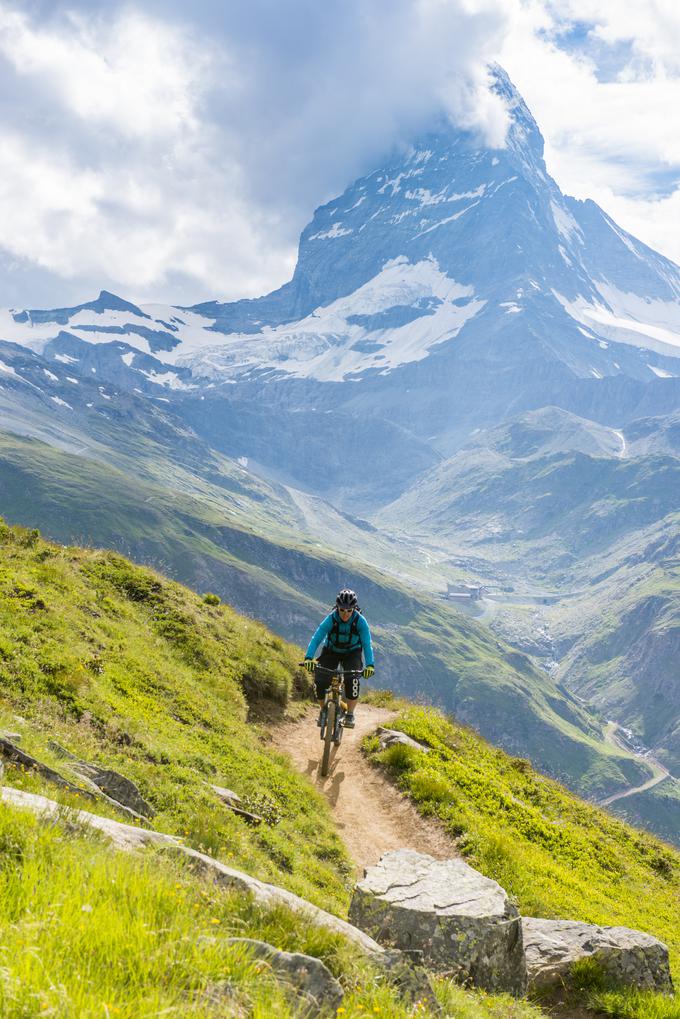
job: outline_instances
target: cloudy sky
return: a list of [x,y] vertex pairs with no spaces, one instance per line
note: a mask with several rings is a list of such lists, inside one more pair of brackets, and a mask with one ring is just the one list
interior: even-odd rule
[[390,149],[419,130],[442,105],[457,123],[480,131],[491,144],[503,143],[504,114],[485,88],[485,65],[498,59],[522,93],[545,135],[548,167],[564,191],[580,198],[593,197],[624,227],[680,264],[680,7],[675,0],[453,0],[191,0],[0,0],[0,306],[45,307],[88,300],[104,287],[134,300],[182,303],[260,295],[287,280],[293,270],[297,238],[315,206],[331,198]]

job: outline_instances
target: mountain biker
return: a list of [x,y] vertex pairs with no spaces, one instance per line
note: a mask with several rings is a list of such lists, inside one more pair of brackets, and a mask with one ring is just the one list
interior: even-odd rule
[[[359,674],[368,679],[374,675],[374,660],[369,625],[358,608],[358,601],[355,592],[349,589],[343,589],[337,595],[335,608],[320,624],[309,643],[303,665],[311,673],[315,673],[315,689],[319,704],[323,708],[325,694],[331,683],[331,674],[341,662],[345,673],[344,687],[347,710],[343,722],[344,727],[351,728],[355,726],[354,710],[359,697],[360,687]],[[322,640],[324,644],[317,663],[314,656]],[[320,713],[318,724],[323,724]],[[315,672],[318,663],[319,672]]]

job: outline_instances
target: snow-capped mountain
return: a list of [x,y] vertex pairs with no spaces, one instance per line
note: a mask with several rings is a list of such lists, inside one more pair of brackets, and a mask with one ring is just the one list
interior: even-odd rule
[[[162,400],[210,442],[232,455],[248,455],[262,465],[319,488],[319,465],[342,463],[341,456],[326,452],[340,423],[350,438],[344,457],[365,456],[367,426],[386,444],[381,456],[393,483],[455,451],[473,431],[550,404],[617,429],[637,418],[676,411],[680,402],[680,269],[619,228],[597,205],[565,197],[544,168],[542,135],[526,106],[502,70],[495,69],[495,86],[512,117],[506,147],[492,151],[444,120],[316,212],[301,236],[297,267],[290,283],[260,299],[182,308],[133,305],[104,291],[95,302],[56,311],[11,310],[0,314],[0,340],[29,349],[43,368],[30,382],[68,405],[68,377]],[[0,386],[21,387],[22,369],[2,358]],[[315,408],[334,412],[330,420],[301,421]]]

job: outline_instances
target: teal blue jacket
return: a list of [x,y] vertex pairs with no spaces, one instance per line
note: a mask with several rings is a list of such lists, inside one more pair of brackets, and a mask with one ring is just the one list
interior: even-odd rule
[[[335,609],[321,623],[313,635],[306,652],[306,658],[314,658],[319,647],[324,641],[324,647],[332,651],[341,651],[345,652],[363,649],[365,666],[374,666],[374,659],[369,626],[366,620],[359,612],[355,611],[346,622],[341,619]],[[352,627],[352,623],[356,619],[356,632],[349,643],[336,646],[331,639],[330,635],[336,620],[339,631],[339,636],[348,638]]]

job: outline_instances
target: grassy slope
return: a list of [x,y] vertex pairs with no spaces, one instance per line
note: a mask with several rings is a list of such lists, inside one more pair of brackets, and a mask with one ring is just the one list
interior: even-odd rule
[[[636,562],[625,565],[598,585],[571,610],[572,627],[583,621],[581,633],[562,663],[560,672],[569,686],[636,731],[646,745],[650,746],[676,775],[680,775],[680,698],[675,681],[680,640],[680,563],[671,557],[642,566]],[[589,613],[588,609],[606,598],[609,607],[605,612]]]
[[[193,593],[112,553],[53,546],[31,531],[0,526],[0,726],[21,734],[23,747],[70,777],[63,762],[51,754],[47,742],[53,738],[81,757],[117,769],[134,779],[158,812],[152,824],[262,878],[272,880],[342,915],[347,903],[350,867],[323,798],[278,755],[268,751],[258,728],[247,722],[249,700],[275,717],[289,696],[300,651],[222,605],[207,604]],[[30,774],[8,767],[4,782],[39,791],[64,802],[64,822],[43,824],[24,811],[4,807],[0,814],[0,1013],[9,1019],[48,1015],[78,1019],[163,1015],[206,1019],[226,1012],[260,1017],[302,1015],[300,1003],[247,955],[226,945],[228,936],[249,936],[321,957],[344,983],[347,1015],[410,1016],[397,991],[338,936],[317,930],[284,908],[257,909],[250,900],[193,877],[179,861],[154,853],[131,857],[117,852],[67,818],[68,807],[83,804],[75,794],[59,794]],[[439,981],[439,994],[457,1007],[452,1014],[499,1019],[529,1019],[536,1014],[530,1005],[465,994]],[[206,783],[226,784],[272,822],[253,829],[221,805]],[[115,817],[111,805],[87,807]]]
[[[241,618],[224,605],[208,606],[198,596],[131,563],[115,553],[60,548],[2,526],[0,571],[0,684],[3,721],[9,730],[23,731],[25,749],[49,761],[46,743],[53,738],[81,757],[119,767],[134,780],[158,812],[153,824],[241,864],[264,879],[285,874],[288,887],[314,900],[344,905],[348,870],[345,855],[321,802],[276,756],[263,751],[255,729],[246,725],[248,695],[285,703],[299,652],[255,623]],[[230,788],[281,818],[277,826],[251,830],[221,805],[209,786],[210,782]]]
[[562,572],[574,556],[578,561],[602,552],[630,532],[651,526],[678,509],[675,494],[680,478],[680,461],[674,456],[651,455],[622,459],[617,457],[591,456],[579,452],[554,454],[537,458],[509,458],[487,450],[465,451],[429,472],[401,497],[376,515],[376,522],[459,543],[462,539],[478,550],[485,546],[489,559],[510,557],[513,544],[520,543],[525,554],[534,553],[534,559],[527,564],[527,572],[538,571],[546,577]]
[[639,794],[634,794],[620,799],[611,804],[609,809],[629,823],[652,831],[678,846],[678,831],[680,827],[680,781],[669,779],[665,779],[651,789]]
[[[373,965],[361,960],[343,938],[315,927],[286,909],[258,907],[246,896],[223,890],[190,874],[180,863],[153,852],[135,857],[113,851],[93,834],[74,828],[72,820],[46,825],[23,811],[4,808],[0,813],[0,926],[2,965],[0,972],[0,1013],[4,1019],[31,1019],[42,1015],[67,1019],[150,1019],[161,1016],[177,1019],[219,1019],[225,1015],[261,1019],[317,1016],[317,1009],[307,1009],[301,997],[241,947],[228,945],[229,937],[262,939],[286,951],[301,952],[322,959],[341,982],[346,995],[339,1016],[369,1016],[393,1019],[435,1015],[427,1007],[411,1008]],[[545,1014],[534,1005],[505,996],[463,991],[442,977],[434,979],[435,991],[451,1019],[540,1019]]]
[[[129,774],[158,811],[153,826],[184,836],[188,843],[343,913],[347,898],[349,868],[324,802],[307,782],[264,746],[257,728],[247,723],[247,694],[275,713],[290,693],[298,652],[259,626],[109,552],[54,547],[29,531],[3,527],[0,533],[0,665],[2,726],[22,733],[25,748],[63,770],[46,746],[53,737],[76,753]],[[316,931],[286,911],[257,909],[247,900],[194,878],[178,863],[161,856],[123,857],[69,823],[44,826],[25,813],[4,808],[0,818],[0,1009],[10,1019],[49,1014],[62,1017],[175,1015],[201,1018],[224,1013],[224,993],[232,1010],[259,1017],[299,1015],[299,1007],[248,958],[224,944],[229,935],[253,936],[322,957],[344,983],[347,1015],[407,1016],[397,993],[337,937]],[[629,923],[664,935],[677,909],[677,855],[574,799],[554,784],[428,709],[414,709],[402,724],[417,737],[429,739],[440,761],[390,761],[428,809],[440,812],[461,838],[461,847],[477,866],[501,880],[529,911]],[[437,985],[442,1002],[456,1019],[529,1019],[539,1013],[527,1004],[463,994],[443,981]],[[278,823],[254,830],[220,806],[205,781],[231,786]],[[40,784],[10,768],[5,780],[35,789]]]
[[638,831],[570,794],[558,784],[535,772],[526,760],[510,757],[488,745],[478,735],[430,710],[411,707],[394,725],[433,748],[427,756],[409,748],[395,747],[379,755],[376,740],[370,745],[376,759],[388,768],[424,812],[440,817],[449,831],[457,837],[460,849],[472,865],[496,880],[516,898],[523,915],[579,919],[592,923],[628,926],[649,932],[668,944],[676,980],[680,974],[680,853],[648,834]]
[[[598,731],[578,704],[527,661],[504,647],[483,627],[440,602],[413,593],[389,577],[367,567],[322,555],[310,542],[293,545],[291,539],[262,537],[262,533],[283,535],[284,504],[277,503],[272,492],[247,479],[231,501],[218,502],[215,488],[202,500],[130,476],[114,468],[63,453],[34,441],[7,436],[0,438],[0,477],[4,493],[0,507],[13,519],[44,527],[57,540],[111,545],[141,561],[154,564],[199,590],[214,589],[229,601],[289,637],[304,642],[325,609],[329,592],[349,582],[359,588],[375,629],[376,643],[391,685],[410,696],[416,694],[457,713],[510,751],[529,754],[537,765],[587,795],[602,795],[645,780],[647,767],[603,744]],[[245,523],[243,509],[235,514],[235,497],[249,510],[250,527]]]

